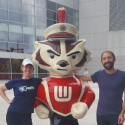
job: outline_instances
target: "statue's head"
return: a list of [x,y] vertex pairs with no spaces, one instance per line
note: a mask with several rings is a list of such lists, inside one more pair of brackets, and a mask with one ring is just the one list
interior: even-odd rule
[[64,76],[69,75],[73,72],[71,71],[76,71],[81,69],[91,60],[90,56],[90,52],[84,47],[85,41],[86,40],[77,40],[78,34],[78,29],[74,26],[70,24],[66,23],[64,23],[65,18],[65,10],[66,9],[62,8],[58,10],[58,16],[60,23],[55,24],[49,27],[45,30],[44,35],[46,40],[44,41],[35,42],[35,51],[32,56],[33,58],[33,62],[41,68],[47,70],[53,75]]

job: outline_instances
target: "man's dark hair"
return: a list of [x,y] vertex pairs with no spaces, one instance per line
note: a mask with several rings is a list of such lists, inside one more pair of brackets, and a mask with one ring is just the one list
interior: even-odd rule
[[102,62],[102,57],[104,53],[110,53],[112,56],[114,61],[116,59],[115,55],[112,51],[108,50],[107,50],[105,51],[101,54],[101,60]]

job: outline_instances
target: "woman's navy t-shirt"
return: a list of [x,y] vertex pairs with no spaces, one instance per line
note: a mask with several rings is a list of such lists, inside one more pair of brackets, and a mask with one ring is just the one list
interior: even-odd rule
[[10,111],[20,113],[33,113],[34,111],[34,104],[36,92],[38,85],[41,83],[42,79],[40,78],[31,78],[27,80],[26,79],[19,78],[11,80],[10,81],[5,84],[5,85],[7,88],[9,90],[13,88],[14,92],[14,97],[15,95],[13,103],[11,103],[8,109],[8,111]]
[[110,115],[114,114],[115,115],[119,115],[121,113],[122,109],[123,99],[122,101],[123,92],[125,89],[125,72],[120,70],[115,70],[117,71],[112,74],[108,74],[104,71],[106,70],[102,70],[98,71],[91,76],[93,82],[97,82],[99,87],[99,100],[97,110],[97,115]]

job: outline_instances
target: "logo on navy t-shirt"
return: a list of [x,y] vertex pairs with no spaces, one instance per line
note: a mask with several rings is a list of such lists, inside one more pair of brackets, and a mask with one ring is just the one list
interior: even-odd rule
[[35,88],[32,86],[29,87],[25,86],[20,86],[19,89],[20,92],[29,91],[29,90],[33,90]]

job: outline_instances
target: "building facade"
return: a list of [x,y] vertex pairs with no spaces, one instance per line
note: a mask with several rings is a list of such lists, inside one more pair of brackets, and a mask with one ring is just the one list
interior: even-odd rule
[[[0,80],[7,80],[20,77],[22,76],[20,68],[23,58],[32,58],[32,54],[34,50],[34,41],[41,41],[45,39],[43,35],[44,30],[49,26],[53,24],[58,23],[57,12],[58,8],[61,7],[65,7],[66,9],[66,22],[74,25],[79,28],[79,4],[78,0],[0,0]],[[34,77],[43,77],[47,76],[48,72],[39,68],[38,66],[34,65],[35,69],[34,73],[33,74]]]
[[[124,61],[125,63],[125,0],[0,0],[0,80],[11,79],[16,78],[21,76],[21,72],[20,67],[21,63],[24,58],[32,58],[32,54],[34,50],[34,41],[41,41],[45,39],[43,35],[44,30],[49,26],[53,24],[58,23],[57,12],[59,7],[66,7],[66,22],[74,25],[79,28],[79,39],[86,39],[86,45],[85,43],[86,48],[90,50],[92,59],[86,67],[87,67],[89,74],[93,74],[95,71],[103,69],[101,62],[101,53],[106,50],[110,50],[114,52],[116,56],[116,60],[115,67],[122,70],[125,70]],[[40,69],[38,66],[34,65],[35,69],[33,76],[36,77],[43,77],[47,75],[47,71]],[[79,72],[83,74],[83,70]]]
[[[117,68],[125,71],[125,64],[124,66],[125,58],[125,0],[79,0],[79,27],[80,33],[79,38],[85,38],[86,40],[86,48],[90,50],[92,54],[91,55],[92,59],[90,63],[87,66],[89,73],[89,74],[93,74],[95,71],[103,69],[103,67],[101,63],[101,53],[106,50],[110,50],[114,52],[116,56],[115,68]],[[83,71],[79,71],[82,73],[83,73]]]

